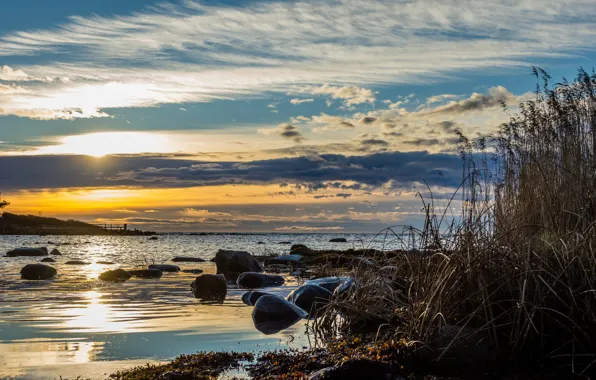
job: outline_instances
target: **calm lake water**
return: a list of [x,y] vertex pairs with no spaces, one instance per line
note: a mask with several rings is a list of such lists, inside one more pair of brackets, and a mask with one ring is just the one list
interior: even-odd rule
[[[210,260],[220,248],[246,250],[256,255],[271,253],[286,254],[291,246],[276,244],[285,241],[320,249],[362,247],[364,240],[366,247],[391,248],[380,239],[373,241],[373,235],[323,234],[256,234],[252,235],[161,235],[158,240],[150,240],[146,237],[40,236],[0,236],[0,255],[16,247],[39,246],[59,249],[64,256],[52,256],[57,262],[51,263],[58,271],[58,277],[49,281],[25,281],[20,278],[20,269],[26,264],[38,262],[41,258],[14,258],[0,257],[0,378],[36,379],[77,378],[104,378],[115,371],[150,362],[165,361],[183,353],[230,350],[243,351],[256,351],[310,346],[304,323],[298,323],[291,328],[275,335],[266,336],[255,330],[251,317],[252,308],[244,305],[240,298],[245,291],[231,288],[223,305],[204,305],[193,297],[189,287],[196,275],[184,273],[165,273],[161,279],[132,279],[124,283],[105,283],[96,279],[101,272],[120,267],[131,269],[143,261],[169,262],[175,256],[193,256]],[[199,268],[208,273],[215,273],[215,264],[206,263],[176,263],[183,269]],[[300,283],[296,278],[288,277],[286,286],[269,290],[285,296]],[[81,259],[91,265],[75,266],[62,264],[71,259]],[[340,244],[327,242],[334,237],[346,237],[349,242]],[[113,265],[95,264],[105,260],[117,263]]]

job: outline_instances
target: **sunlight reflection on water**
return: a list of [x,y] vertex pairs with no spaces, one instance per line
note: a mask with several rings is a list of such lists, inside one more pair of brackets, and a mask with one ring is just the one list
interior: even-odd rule
[[[185,273],[167,273],[160,279],[132,279],[124,283],[103,283],[96,278],[103,271],[120,267],[131,268],[142,262],[166,262],[175,256],[192,256],[211,259],[219,248],[247,250],[255,254],[286,253],[290,246],[277,244],[278,241],[290,241],[321,249],[339,246],[327,243],[334,235],[266,235],[160,236],[158,241],[150,241],[145,237],[66,237],[8,236],[0,237],[0,252],[23,246],[46,246],[59,249],[64,256],[53,256],[59,275],[51,281],[25,281],[20,279],[19,271],[25,264],[37,262],[39,258],[0,258],[0,378],[55,378],[59,376],[101,378],[114,371],[149,361],[164,361],[180,354],[206,350],[248,350],[253,351],[308,346],[303,322],[274,336],[264,336],[255,330],[251,317],[251,309],[240,302],[243,290],[231,289],[223,305],[202,305],[191,295],[190,284],[196,275]],[[200,268],[207,273],[215,273],[215,265],[207,261],[203,263],[178,263],[183,269]],[[289,278],[289,286],[267,290],[285,296],[297,285]],[[81,266],[63,264],[76,258],[92,264]],[[105,260],[117,263],[113,265],[96,264]],[[268,244],[257,245],[258,240]]]

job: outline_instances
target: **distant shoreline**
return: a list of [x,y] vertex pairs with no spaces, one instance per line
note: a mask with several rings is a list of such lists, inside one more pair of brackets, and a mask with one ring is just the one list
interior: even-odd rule
[[20,215],[8,213],[4,213],[0,218],[0,235],[26,235],[45,236],[50,235],[65,236],[151,236],[156,234],[156,232],[136,230],[129,230],[125,224],[122,228],[114,229],[106,228],[96,225],[74,220],[61,220],[56,218],[52,218],[29,215]]

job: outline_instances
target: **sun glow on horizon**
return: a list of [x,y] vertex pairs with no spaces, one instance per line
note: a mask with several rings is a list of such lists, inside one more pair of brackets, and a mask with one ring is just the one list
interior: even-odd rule
[[97,157],[101,157],[112,154],[130,154],[153,153],[170,153],[175,150],[169,140],[168,135],[160,133],[134,132],[99,132],[86,134],[68,136],[60,138],[58,145],[45,146],[37,150],[35,154],[79,154]]

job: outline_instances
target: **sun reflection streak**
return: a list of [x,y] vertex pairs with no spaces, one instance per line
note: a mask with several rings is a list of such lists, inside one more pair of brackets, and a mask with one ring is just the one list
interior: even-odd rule
[[134,332],[135,328],[135,324],[129,321],[130,313],[114,310],[112,306],[102,303],[101,300],[102,294],[94,290],[84,292],[84,297],[89,302],[83,307],[76,307],[65,309],[60,313],[67,318],[63,326],[72,331],[80,330],[98,332],[110,332],[115,333]]
[[87,278],[91,280],[93,279],[97,279],[100,274],[105,270],[105,265],[101,264],[93,263],[86,267],[87,271]]

